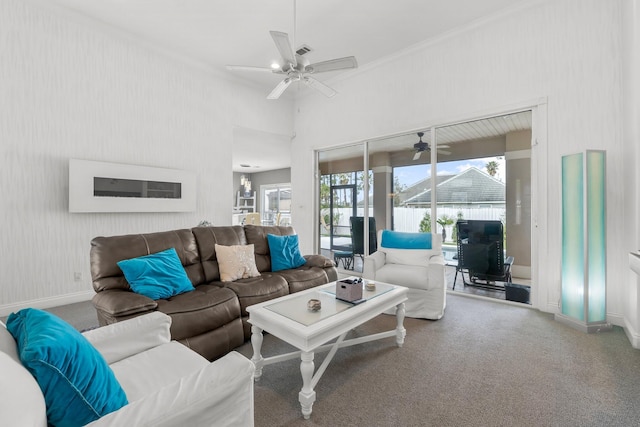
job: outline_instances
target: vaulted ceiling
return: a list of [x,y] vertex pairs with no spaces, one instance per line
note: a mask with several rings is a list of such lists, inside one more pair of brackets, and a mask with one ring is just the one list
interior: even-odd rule
[[[226,65],[240,65],[267,67],[273,62],[281,59],[269,32],[273,30],[288,33],[295,47],[305,44],[313,50],[304,56],[312,63],[347,56],[355,56],[360,68],[370,67],[408,48],[503,13],[531,0],[298,0],[125,0],[31,0],[46,7],[57,9],[68,15],[123,33],[161,51],[211,70],[212,74],[225,76],[256,86],[267,95],[283,77],[277,74],[227,70]],[[272,153],[273,159],[261,155],[259,171],[283,167],[282,155]],[[242,163],[253,165],[258,161],[248,151],[237,149],[234,153],[234,171]],[[347,70],[318,74],[315,78],[329,85],[336,74],[354,72]],[[291,96],[309,88],[302,88],[285,95]],[[276,144],[286,148],[286,143]],[[252,144],[236,144],[243,147]]]

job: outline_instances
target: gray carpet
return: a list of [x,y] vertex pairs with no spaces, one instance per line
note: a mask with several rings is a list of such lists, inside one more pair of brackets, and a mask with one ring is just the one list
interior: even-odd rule
[[[49,312],[63,319],[79,331],[83,331],[95,328],[99,326],[96,311],[91,302],[90,301],[86,301],[55,307],[45,309],[45,311]],[[0,321],[6,323],[7,316],[3,317],[0,317]]]
[[[298,360],[293,360],[267,366],[255,390],[255,426],[572,426],[627,426],[640,424],[640,407],[637,402],[640,391],[640,352],[632,348],[622,329],[616,326],[612,332],[589,335],[576,331],[554,321],[553,316],[522,307],[449,294],[445,317],[438,321],[406,319],[407,337],[403,348],[396,348],[393,338],[340,349],[316,387],[317,397],[310,420],[302,420],[297,396],[301,386]],[[356,336],[394,328],[394,317],[383,315],[351,332]],[[285,351],[289,347],[267,334],[263,347],[264,356]],[[238,350],[249,357],[253,353],[248,342]],[[320,365],[324,356],[316,356],[316,368]]]

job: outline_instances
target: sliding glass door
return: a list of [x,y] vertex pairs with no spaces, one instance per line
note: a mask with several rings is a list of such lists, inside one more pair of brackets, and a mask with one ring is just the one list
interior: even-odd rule
[[330,207],[329,211],[330,245],[331,250],[347,251],[351,249],[352,244],[351,239],[349,218],[356,215],[356,207],[357,203],[356,199],[357,193],[355,184],[343,184],[339,185],[330,185],[330,199],[329,203]]
[[[339,268],[362,272],[362,258],[376,249],[376,231],[387,229],[410,232],[432,232],[441,234],[445,250],[454,253],[456,242],[455,224],[458,219],[498,219],[509,226],[506,245],[509,251],[517,255],[517,265],[526,277],[530,277],[531,215],[531,110],[468,122],[429,128],[318,152],[318,169],[320,178],[320,232],[322,253],[339,261],[341,254],[336,258],[335,253],[351,250],[354,263],[340,263]],[[364,222],[364,254],[358,255],[354,249],[353,228],[348,217],[371,218]]]
[[[369,204],[369,200],[365,195],[365,189],[371,190],[371,172],[364,174],[364,144],[358,144],[331,150],[319,151],[318,161],[319,183],[319,237],[321,253],[339,262],[339,267],[362,272],[362,255],[354,254],[354,250],[361,244],[358,240],[354,243],[353,220],[364,216],[365,206]],[[361,235],[356,232],[356,238]]]

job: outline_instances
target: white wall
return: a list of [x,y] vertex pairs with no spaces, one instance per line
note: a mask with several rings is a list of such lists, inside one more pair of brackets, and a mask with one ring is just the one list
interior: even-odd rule
[[[234,128],[241,127],[288,135],[293,127],[291,102],[268,103],[263,92],[235,84],[204,68],[171,58],[136,41],[93,22],[32,2],[16,0],[0,0],[0,192],[2,217],[0,221],[0,316],[27,305],[41,307],[91,298],[92,294],[89,266],[90,240],[95,236],[159,231],[191,227],[206,219],[216,224],[230,224],[233,201],[229,196],[232,185],[231,152]],[[76,158],[196,171],[198,182],[196,213],[113,214],[69,214],[68,209],[68,158]],[[74,281],[74,272],[82,273],[81,281]]]
[[[623,175],[621,171],[625,154],[622,143],[621,22],[621,1],[581,0],[538,1],[407,51],[390,61],[358,70],[348,77],[331,83],[340,93],[330,100],[312,94],[298,101],[296,118],[296,143],[293,147],[292,182],[293,213],[303,252],[313,251],[314,186],[312,173],[314,149],[466,119],[473,119],[485,113],[507,111],[513,106],[547,100],[539,112],[545,113],[546,132],[538,133],[538,145],[531,150],[537,170],[533,171],[537,191],[534,232],[537,237],[537,271],[533,273],[536,286],[535,304],[544,311],[557,311],[560,297],[560,161],[562,155],[587,149],[606,149],[608,165],[607,180],[608,214],[608,311],[610,319],[619,324],[622,318],[625,282],[629,279],[626,245],[633,238],[627,234],[622,221],[611,216],[623,211]],[[299,216],[309,220],[300,222]]]
[[[625,153],[623,170],[625,179],[623,190],[625,197],[625,213],[624,218],[625,230],[629,237],[623,249],[627,251],[638,251],[640,247],[640,188],[638,181],[640,176],[637,171],[640,160],[640,151],[639,147],[640,135],[640,61],[640,0],[624,0],[623,5],[623,42],[624,120],[623,130],[624,140],[623,148]],[[625,292],[625,330],[629,338],[636,348],[640,348],[640,277],[632,274],[630,278],[623,283],[628,288]]]

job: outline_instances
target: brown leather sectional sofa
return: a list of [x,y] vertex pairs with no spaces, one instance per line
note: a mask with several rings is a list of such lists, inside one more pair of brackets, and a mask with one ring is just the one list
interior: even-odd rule
[[[240,226],[200,227],[162,232],[94,238],[91,242],[90,260],[93,285],[96,294],[92,300],[97,312],[100,325],[113,323],[157,310],[172,317],[171,333],[173,338],[186,345],[210,360],[216,359],[244,343],[251,335],[246,308],[250,305],[337,280],[337,271],[332,261],[321,255],[304,256],[308,263],[295,269],[272,272],[267,234],[284,235],[296,234],[292,227],[244,225]],[[166,299],[154,300],[132,291],[116,262],[162,251],[174,247],[195,290]],[[256,265],[261,275],[253,278],[242,279],[232,282],[221,282],[215,247],[216,243],[224,246],[254,244]]]

